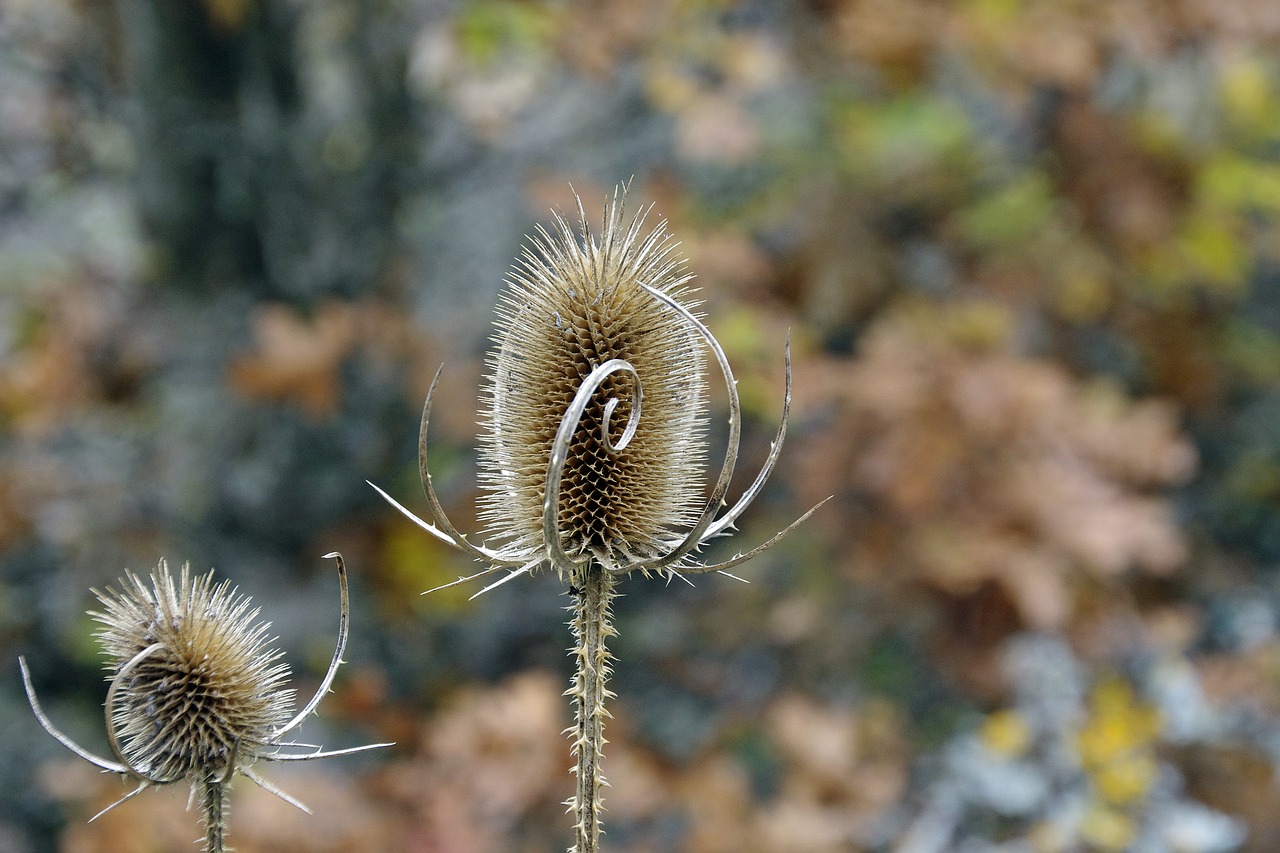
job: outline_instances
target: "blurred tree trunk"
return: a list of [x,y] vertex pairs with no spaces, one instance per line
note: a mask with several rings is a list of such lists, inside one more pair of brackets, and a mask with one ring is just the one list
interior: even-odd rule
[[154,244],[158,280],[199,291],[230,286],[246,288],[260,297],[307,303],[322,295],[352,295],[376,284],[388,268],[393,250],[392,222],[398,196],[397,176],[411,147],[413,105],[403,89],[406,29],[396,32],[386,14],[374,16],[373,1],[299,4],[270,0],[119,0],[128,120],[137,150],[136,186],[143,223]]

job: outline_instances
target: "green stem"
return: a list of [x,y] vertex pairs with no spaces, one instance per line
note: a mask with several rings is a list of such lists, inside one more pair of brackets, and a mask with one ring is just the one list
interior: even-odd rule
[[609,715],[604,703],[614,695],[606,689],[611,657],[606,648],[606,639],[616,634],[610,622],[610,604],[614,594],[614,577],[593,561],[571,574],[571,590],[575,596],[570,624],[575,641],[574,655],[576,667],[569,693],[573,698],[575,709],[573,752],[577,761],[575,770],[577,790],[570,803],[575,819],[575,844],[569,853],[598,853],[601,830],[600,814],[603,810],[601,790],[605,780],[600,768],[604,738],[604,721]]

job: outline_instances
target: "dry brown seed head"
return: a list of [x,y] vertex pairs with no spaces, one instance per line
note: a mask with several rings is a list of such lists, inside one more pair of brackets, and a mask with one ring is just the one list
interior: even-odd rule
[[148,585],[132,573],[126,573],[119,590],[95,591],[105,610],[91,614],[103,626],[97,634],[109,658],[108,677],[116,680],[112,695],[112,727],[123,761],[156,782],[203,781],[228,777],[235,764],[249,762],[271,743],[274,732],[288,721],[295,691],[285,687],[289,673],[266,634],[270,623],[256,622],[258,611],[226,581],[215,585],[212,572],[192,579],[185,564],[176,583],[162,560]]
[[[706,400],[704,346],[694,327],[640,286],[649,286],[691,307],[688,274],[663,221],[645,233],[643,213],[626,223],[621,192],[607,208],[601,233],[592,234],[583,216],[581,241],[563,218],[557,217],[554,235],[542,229],[511,274],[500,304],[488,364],[481,446],[481,479],[487,491],[482,510],[488,533],[512,552],[539,551],[544,537],[543,504],[552,446],[562,419],[583,382],[594,369],[616,358],[630,363],[643,389],[642,413],[633,439],[617,452],[606,445],[619,445],[635,399],[634,376],[622,370],[608,376],[591,400],[569,442],[556,514],[562,549],[574,559],[590,555],[614,565],[668,551],[701,511]],[[608,443],[602,432],[608,422]]]

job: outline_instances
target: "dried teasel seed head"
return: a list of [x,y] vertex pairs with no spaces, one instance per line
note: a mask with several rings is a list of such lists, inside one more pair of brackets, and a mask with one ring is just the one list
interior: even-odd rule
[[229,778],[238,763],[259,755],[289,719],[295,691],[285,687],[289,673],[266,634],[270,623],[255,622],[259,611],[227,581],[215,584],[212,572],[193,578],[185,564],[176,582],[163,560],[148,584],[127,572],[118,590],[95,591],[105,610],[91,614],[102,626],[97,635],[109,659],[107,666],[113,685],[108,697],[110,739],[122,763],[155,782],[199,782]]
[[97,814],[91,821],[140,794],[149,787],[187,781],[199,802],[205,853],[226,853],[227,788],[238,773],[286,802],[307,812],[307,807],[256,774],[251,765],[256,761],[309,761],[391,746],[381,742],[329,752],[313,746],[301,753],[287,753],[284,738],[310,716],[331,687],[346,647],[349,623],[349,601],[345,562],[336,551],[325,556],[336,560],[340,592],[340,618],[336,648],[328,670],[311,700],[289,719],[294,692],[286,687],[287,669],[265,635],[270,625],[256,621],[258,611],[227,582],[214,585],[212,572],[192,580],[185,564],[176,585],[163,559],[148,585],[127,571],[119,590],[94,591],[106,609],[90,614],[103,626],[97,634],[108,656],[109,684],[105,705],[108,738],[117,761],[96,756],[57,729],[39,703],[25,659],[19,656],[24,686],[33,711],[42,728],[65,747],[103,771],[135,779],[139,786]]
[[[705,346],[694,326],[640,285],[647,285],[689,308],[690,278],[663,221],[646,230],[644,213],[625,221],[623,190],[606,207],[601,233],[591,233],[580,205],[581,241],[561,216],[550,233],[543,228],[523,252],[499,304],[485,388],[480,477],[486,490],[482,512],[489,534],[511,552],[538,551],[544,539],[544,499],[553,446],[564,415],[590,373],[615,359],[631,366],[606,375],[592,397],[567,444],[556,515],[561,547],[573,560],[589,556],[615,565],[661,553],[697,518],[705,503],[702,481],[706,413]],[[641,399],[641,417],[631,420],[636,399]]]

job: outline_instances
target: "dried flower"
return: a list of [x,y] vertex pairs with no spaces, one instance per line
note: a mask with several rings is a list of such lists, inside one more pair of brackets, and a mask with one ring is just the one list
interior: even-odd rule
[[[533,252],[528,249],[500,305],[489,369],[481,457],[482,478],[488,490],[484,514],[491,535],[515,551],[540,553],[548,465],[563,417],[580,395],[581,411],[565,443],[556,518],[560,547],[571,560],[589,556],[607,565],[620,566],[661,554],[674,530],[692,525],[698,516],[706,398],[703,349],[698,332],[669,307],[638,285],[642,282],[675,302],[687,295],[688,274],[683,275],[667,234],[660,228],[639,240],[640,218],[625,232],[615,205],[600,244],[579,252],[563,219],[559,239],[542,232]],[[644,419],[638,418],[643,387]]]
[[[602,779],[600,761],[610,660],[604,641],[615,633],[608,616],[616,577],[633,572],[671,576],[725,571],[771,546],[811,514],[816,507],[762,545],[720,563],[701,563],[694,556],[711,539],[727,532],[761,490],[777,461],[786,431],[791,389],[789,341],[786,353],[787,382],[781,425],[761,472],[732,507],[724,501],[740,448],[740,408],[734,379],[724,351],[693,310],[684,264],[663,222],[644,234],[644,213],[625,223],[621,189],[606,209],[600,236],[591,234],[580,201],[581,243],[565,219],[557,217],[554,235],[541,228],[512,275],[500,306],[488,368],[481,448],[484,519],[496,549],[470,543],[447,519],[433,488],[427,462],[427,432],[435,381],[428,393],[420,429],[418,464],[433,522],[423,521],[378,488],[391,505],[431,534],[489,565],[447,587],[506,569],[508,573],[476,594],[547,566],[569,580],[576,669],[569,693],[574,699],[577,791],[569,803],[576,818],[574,852],[593,853],[599,846]],[[696,472],[702,468],[707,402],[704,346],[714,357],[728,390],[729,426],[725,460],[708,497]]]
[[96,757],[56,729],[39,705],[24,658],[19,660],[29,700],[41,725],[58,741],[99,768],[139,780],[137,788],[99,813],[95,818],[153,786],[186,781],[199,799],[207,853],[223,851],[226,820],[225,789],[236,774],[244,775],[273,794],[307,812],[307,808],[260,777],[251,767],[256,760],[312,760],[390,745],[374,744],[337,751],[280,752],[285,736],[312,714],[334,680],[347,641],[349,613],[345,566],[339,554],[328,554],[337,561],[341,595],[340,635],[332,662],[316,694],[300,712],[290,717],[295,695],[286,685],[290,672],[267,636],[270,624],[256,621],[259,611],[227,581],[215,584],[212,571],[193,579],[185,564],[176,583],[163,559],[148,584],[127,571],[118,590],[95,591],[105,610],[90,613],[102,626],[97,635],[108,657],[109,686],[105,703],[106,731],[116,761]]
[[[645,213],[625,224],[621,189],[607,209],[599,240],[589,231],[580,201],[583,244],[563,217],[557,217],[554,235],[541,228],[532,247],[525,250],[499,308],[484,397],[487,404],[481,446],[484,517],[497,549],[471,543],[449,521],[434,490],[427,462],[427,437],[431,404],[439,374],[428,392],[420,428],[419,466],[433,522],[419,518],[377,486],[370,484],[395,508],[427,532],[490,566],[445,586],[454,586],[506,568],[508,574],[476,595],[518,576],[548,566],[563,576],[596,561],[612,576],[636,571],[675,575],[722,572],[768,549],[816,510],[816,506],[762,545],[717,564],[700,563],[692,556],[712,538],[728,533],[771,476],[785,437],[791,397],[790,348],[786,348],[786,383],[782,419],[768,457],[753,483],[730,508],[724,500],[738,458],[741,418],[736,383],[723,349],[687,303],[690,278],[663,221],[642,237]],[[724,462],[708,498],[694,473],[702,456],[706,404],[702,345],[712,352],[726,384],[729,406],[728,440]]]

